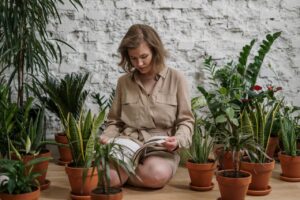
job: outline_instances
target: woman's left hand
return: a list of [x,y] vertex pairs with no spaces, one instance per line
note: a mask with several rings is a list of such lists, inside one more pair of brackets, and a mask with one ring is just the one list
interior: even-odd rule
[[175,136],[171,136],[171,137],[166,138],[164,143],[162,143],[167,149],[167,150],[171,152],[177,149],[178,145],[178,142]]

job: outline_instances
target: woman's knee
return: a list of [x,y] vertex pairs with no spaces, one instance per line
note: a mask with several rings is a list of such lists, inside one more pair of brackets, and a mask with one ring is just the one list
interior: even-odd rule
[[150,160],[146,160],[143,165],[140,166],[138,172],[137,170],[138,175],[142,180],[145,187],[154,188],[161,188],[165,186],[169,181],[171,178],[173,173],[172,170],[171,165],[167,162],[163,160],[151,159]]
[[116,169],[112,169],[111,167],[110,174],[110,179],[111,177],[110,182],[111,180],[110,185],[112,187],[119,187],[123,185],[128,179],[128,175],[126,173],[123,169],[119,169],[119,174]]

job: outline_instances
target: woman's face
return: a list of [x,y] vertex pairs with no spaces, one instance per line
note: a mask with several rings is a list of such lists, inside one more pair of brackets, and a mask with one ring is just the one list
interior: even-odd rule
[[134,49],[130,49],[129,48],[128,53],[130,60],[131,63],[141,74],[146,75],[152,75],[153,71],[152,62],[151,64],[152,58],[152,54],[151,50],[146,42],[144,40],[138,47]]

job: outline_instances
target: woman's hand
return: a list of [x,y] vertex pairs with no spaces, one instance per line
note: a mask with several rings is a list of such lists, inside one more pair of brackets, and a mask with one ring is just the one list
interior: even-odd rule
[[106,136],[102,136],[104,135],[100,136],[100,140],[99,140],[101,144],[107,144],[110,138]]
[[177,149],[178,147],[178,142],[175,136],[171,136],[171,137],[166,138],[164,143],[162,143],[167,149],[167,150],[171,152]]

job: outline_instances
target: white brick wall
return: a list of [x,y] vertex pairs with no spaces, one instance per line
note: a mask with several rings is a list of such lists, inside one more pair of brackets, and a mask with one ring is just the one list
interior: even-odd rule
[[[282,31],[282,36],[276,41],[266,58],[259,82],[281,84],[287,99],[295,104],[300,106],[300,22],[300,0],[294,0],[170,0],[82,0],[83,8],[77,11],[68,4],[58,6],[61,14],[62,24],[53,23],[49,26],[49,30],[53,31],[55,35],[71,44],[76,49],[76,53],[69,48],[63,48],[64,61],[60,67],[53,63],[52,72],[59,75],[73,71],[88,71],[92,74],[87,87],[92,91],[108,94],[115,85],[121,71],[117,65],[119,61],[117,50],[120,41],[129,26],[135,23],[143,23],[151,25],[157,30],[170,54],[168,61],[169,66],[182,70],[188,79],[192,96],[199,95],[196,89],[197,85],[205,83],[205,75],[203,71],[204,55],[210,55],[221,63],[227,62],[231,59],[236,59],[241,48],[255,38],[261,41],[267,33],[273,33],[277,31]],[[271,70],[267,68],[268,64],[278,74],[279,81]]]

